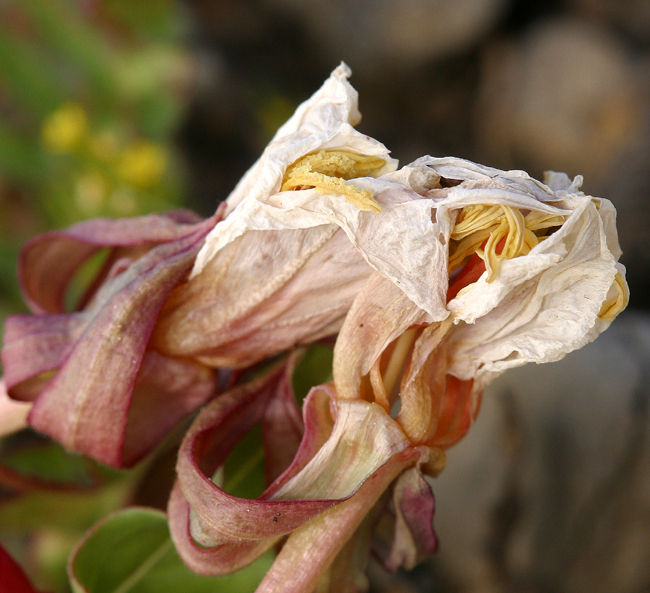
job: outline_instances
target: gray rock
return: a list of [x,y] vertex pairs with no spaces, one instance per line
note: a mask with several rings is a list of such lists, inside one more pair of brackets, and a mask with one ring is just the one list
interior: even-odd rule
[[464,591],[604,592],[631,593],[650,589],[650,317],[627,312],[596,342],[552,365],[529,365],[505,374],[487,390],[478,420],[464,441],[448,452],[448,466],[434,484],[437,502],[436,526],[442,544],[435,563]]
[[513,42],[493,42],[484,55],[483,83],[476,113],[478,143],[485,160],[503,167],[518,166],[537,174],[549,169],[563,171],[570,175],[583,174],[592,187],[599,179],[616,174],[617,159],[642,141],[642,132],[648,111],[641,87],[640,74],[627,50],[612,33],[605,29],[574,20],[565,19],[545,22],[535,26],[522,38]]
[[334,0],[327,2],[315,0],[265,0],[266,5],[289,11],[300,18],[312,37],[319,40],[333,55],[350,62],[353,68],[372,68],[385,66],[387,62],[400,66],[406,64],[410,67],[469,47],[491,30],[506,3],[502,0],[404,0],[400,3],[389,0]]

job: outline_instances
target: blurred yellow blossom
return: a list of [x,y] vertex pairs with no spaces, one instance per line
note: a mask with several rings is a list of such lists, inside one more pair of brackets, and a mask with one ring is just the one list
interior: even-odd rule
[[117,166],[117,174],[123,181],[140,188],[150,188],[158,185],[167,165],[168,155],[165,148],[157,144],[146,141],[137,141],[126,147],[120,154]]
[[107,129],[96,133],[89,139],[89,148],[92,155],[99,160],[107,162],[114,158],[118,150],[118,137],[114,130]]
[[89,171],[79,176],[75,181],[75,202],[83,214],[90,216],[98,214],[102,207],[106,199],[107,193],[107,182],[103,175],[97,171]]
[[42,138],[47,149],[54,153],[62,153],[69,152],[75,149],[86,134],[88,129],[88,120],[87,115],[83,107],[76,103],[68,103],[63,105],[45,119],[42,129]]

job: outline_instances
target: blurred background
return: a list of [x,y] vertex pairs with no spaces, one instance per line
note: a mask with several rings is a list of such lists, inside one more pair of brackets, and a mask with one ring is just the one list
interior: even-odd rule
[[[436,484],[441,552],[411,573],[389,578],[373,567],[372,589],[378,592],[647,592],[650,588],[650,459],[647,368],[650,361],[650,231],[650,0],[330,0],[137,0],[0,0],[0,318],[22,310],[14,266],[20,246],[34,234],[96,216],[125,217],[184,206],[209,216],[300,102],[309,97],[342,59],[351,66],[363,116],[359,129],[385,143],[403,165],[424,154],[463,157],[499,168],[520,168],[539,178],[549,169],[584,175],[583,191],[612,200],[618,209],[620,237],[631,290],[630,308],[597,343],[552,367],[525,368],[507,375],[486,394],[484,410],[469,437],[449,455],[449,465]],[[44,588],[65,591],[62,562],[83,529],[127,499],[123,478],[101,476],[116,486],[81,512],[56,524],[33,510],[43,503],[36,492],[26,507],[0,491],[0,530],[14,551],[29,544],[33,574]],[[93,480],[98,468],[70,467],[62,452],[50,452],[49,469],[59,464],[69,481]],[[165,505],[165,488],[155,488],[159,504]],[[0,452],[7,457],[12,444],[3,443]],[[25,536],[24,526],[40,530]]]

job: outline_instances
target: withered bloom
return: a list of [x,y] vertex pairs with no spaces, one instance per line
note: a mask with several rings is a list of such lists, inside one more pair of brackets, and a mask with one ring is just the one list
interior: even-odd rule
[[[425,157],[398,171],[384,146],[353,129],[359,118],[356,93],[347,82],[349,71],[343,64],[280,130],[213,219],[203,222],[179,214],[122,222],[95,221],[36,239],[22,252],[22,288],[36,315],[9,318],[3,351],[8,393],[14,398],[35,401],[28,422],[70,447],[116,465],[134,463],[180,418],[215,395],[215,368],[244,368],[300,344],[338,333],[334,354],[333,383],[313,388],[299,412],[290,386],[298,349],[261,376],[235,387],[207,404],[191,426],[178,452],[178,480],[168,505],[173,539],[184,561],[197,572],[219,575],[239,569],[276,544],[284,544],[258,591],[310,592],[364,589],[364,564],[371,545],[388,568],[410,567],[437,547],[432,522],[435,505],[429,480],[444,468],[445,450],[463,438],[477,414],[484,385],[505,369],[529,362],[552,362],[595,338],[628,303],[615,226],[615,212],[609,201],[584,195],[564,174],[550,174],[543,184],[518,171],[500,171],[459,159]],[[256,500],[237,498],[220,488],[219,471],[235,444],[258,422],[263,428],[267,490]],[[104,244],[114,248],[76,313],[64,313],[63,295],[76,269]]]
[[[276,431],[292,439],[268,439],[269,488],[256,500],[236,499],[210,480],[241,433],[260,421],[270,435],[275,417],[267,412],[293,400],[288,394],[291,363],[207,406],[190,429],[179,454],[178,481],[169,506],[173,538],[184,560],[196,571],[219,575],[239,568],[288,536],[258,592],[281,590],[290,592],[335,591],[344,586],[364,590],[363,570],[371,546],[389,569],[412,566],[437,547],[432,522],[435,505],[430,480],[445,467],[445,450],[463,438],[478,412],[482,388],[499,372],[524,363],[554,361],[596,337],[626,305],[627,295],[614,223],[614,210],[608,201],[586,196],[562,174],[551,174],[544,185],[521,172],[498,171],[461,160],[424,158],[401,170],[368,182],[384,214],[388,208],[381,186],[402,194],[404,204],[417,193],[423,216],[410,218],[412,252],[406,274],[392,279],[373,272],[354,301],[335,344],[334,383],[313,389],[303,405],[304,433],[299,448],[295,440],[300,428],[295,411],[282,417],[294,427]],[[277,456],[282,450],[296,454],[280,476]],[[418,277],[436,276],[426,289],[407,275],[415,271]]]

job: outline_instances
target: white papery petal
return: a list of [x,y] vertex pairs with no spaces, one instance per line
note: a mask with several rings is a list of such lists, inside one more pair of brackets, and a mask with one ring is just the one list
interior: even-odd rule
[[[209,234],[196,260],[192,275],[199,274],[207,262],[224,246],[249,229],[263,229],[306,228],[334,222],[333,216],[323,216],[333,210],[343,209],[342,218],[347,219],[355,217],[359,211],[341,196],[333,196],[311,215],[310,210],[321,195],[316,192],[284,192],[277,196],[287,167],[307,154],[326,149],[347,150],[365,155],[380,157],[387,162],[381,173],[388,173],[397,167],[397,161],[388,156],[390,151],[382,144],[352,128],[360,119],[357,93],[347,80],[351,72],[345,64],[341,64],[318,91],[308,100],[299,106],[295,113],[278,131],[260,158],[245,175],[228,198],[227,218]],[[301,195],[286,199],[285,194],[316,194],[308,197]]]
[[[598,313],[610,290],[616,274],[621,268],[608,248],[605,226],[593,201],[587,199],[581,207],[576,209],[564,226],[532,250],[530,254],[503,263],[496,281],[490,285],[480,279],[467,293],[456,299],[458,310],[465,312],[471,311],[474,303],[490,298],[490,293],[500,292],[502,297],[497,306],[476,320],[474,324],[462,323],[455,329],[449,343],[450,366],[449,372],[463,379],[474,377],[479,388],[503,370],[530,362],[552,362],[594,339],[609,324],[598,318]],[[526,280],[518,282],[529,264],[550,253],[559,258],[553,265]],[[507,279],[513,281],[508,290]]]

